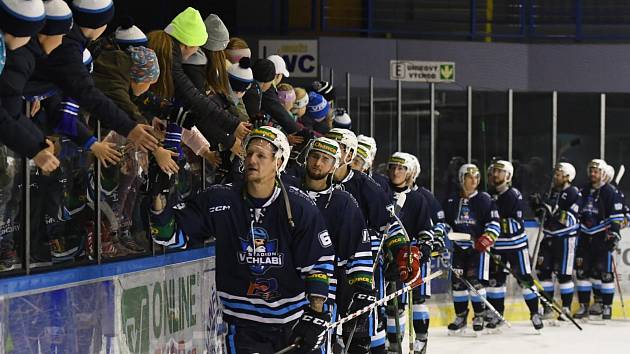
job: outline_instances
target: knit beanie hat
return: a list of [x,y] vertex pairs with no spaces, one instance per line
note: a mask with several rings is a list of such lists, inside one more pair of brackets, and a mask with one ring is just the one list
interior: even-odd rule
[[125,49],[130,46],[139,46],[148,47],[148,40],[145,34],[136,26],[134,24],[133,18],[127,16],[122,18],[120,22],[120,26],[115,30],[114,38],[118,45]]
[[198,10],[191,7],[188,8],[176,16],[166,28],[164,31],[176,39],[182,44],[188,46],[203,46],[206,42],[208,37],[205,25]]
[[99,28],[109,23],[113,19],[115,10],[114,9],[114,5],[112,0],[73,0],[72,6],[75,23],[80,27],[95,29]]
[[275,68],[275,73],[284,75],[284,77],[289,77],[289,73],[286,67],[286,64],[284,60],[281,56],[277,55],[272,55],[267,58],[267,59],[271,60],[274,64]]
[[275,67],[273,62],[267,59],[259,59],[254,62],[252,67],[253,75],[254,79],[259,82],[264,83],[273,81],[275,77]]
[[346,110],[342,108],[337,108],[339,109],[335,109],[333,120],[333,128],[337,128],[350,129],[351,127],[351,119],[349,115],[347,114]]
[[311,118],[317,122],[319,122],[325,119],[330,109],[327,100],[321,95],[315,92],[310,92],[308,96],[309,97],[309,101],[307,105],[307,113]]
[[44,28],[39,33],[47,35],[61,35],[69,33],[73,25],[73,21],[72,12],[67,4],[62,0],[48,0],[44,2],[46,17],[46,22]]
[[250,68],[250,58],[245,57],[240,60],[238,64],[232,64],[228,69],[228,76],[231,88],[235,92],[242,92],[246,91],[249,86],[254,80],[253,72]]
[[336,97],[334,88],[329,82],[323,81],[314,81],[312,84],[313,91],[314,91],[318,93],[324,97],[327,101],[334,101]]
[[210,14],[205,20],[204,22],[208,36],[206,43],[202,46],[206,49],[212,51],[220,51],[225,50],[229,42],[229,34],[228,30],[222,21],[218,16],[214,14]]
[[3,32],[8,33],[16,37],[28,37],[33,36],[41,30],[45,23],[45,9],[42,0],[0,0],[0,28]]
[[83,65],[86,66],[86,67],[90,73],[93,71],[93,58],[90,51],[86,48],[85,48],[82,55]]
[[127,51],[130,55],[132,63],[131,70],[131,79],[137,83],[150,83],[155,82],[159,78],[160,72],[157,56],[153,50],[142,46],[138,47],[133,46],[128,48]]

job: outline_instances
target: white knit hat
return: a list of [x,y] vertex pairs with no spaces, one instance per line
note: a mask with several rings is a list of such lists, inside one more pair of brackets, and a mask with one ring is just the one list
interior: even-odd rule
[[254,80],[253,73],[250,67],[250,58],[244,57],[243,56],[237,64],[233,64],[227,69],[229,81],[233,91],[238,92],[244,92]]
[[134,25],[134,20],[130,17],[126,17],[120,20],[120,25],[115,31],[115,39],[117,43],[123,46],[148,46],[148,40],[144,32]]
[[272,55],[267,58],[267,59],[272,61],[274,64],[276,72],[276,76],[278,74],[283,74],[285,78],[286,77],[289,77],[289,73],[286,67],[286,64],[283,58],[278,55]]

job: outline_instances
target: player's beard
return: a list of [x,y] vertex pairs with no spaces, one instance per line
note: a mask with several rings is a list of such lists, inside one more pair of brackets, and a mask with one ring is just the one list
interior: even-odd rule
[[315,180],[318,181],[324,179],[328,176],[328,173],[319,172],[319,173],[314,172],[307,168],[307,172],[308,176],[311,180]]

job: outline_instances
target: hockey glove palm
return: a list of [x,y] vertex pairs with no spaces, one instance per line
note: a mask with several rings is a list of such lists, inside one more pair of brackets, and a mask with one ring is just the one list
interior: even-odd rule
[[[376,297],[373,290],[370,290],[361,288],[356,290],[350,302],[346,316],[356,312],[372,304],[377,301]],[[355,337],[364,337],[369,335],[369,311],[356,318],[356,324]],[[343,326],[344,333],[349,333],[352,329],[352,325],[348,326]]]
[[488,252],[493,245],[494,243],[494,239],[489,234],[485,233],[484,233],[475,241],[474,246],[475,250],[481,253],[486,252]]
[[419,249],[415,246],[401,248],[396,258],[396,262],[401,282],[409,282],[417,276],[421,262],[421,254]]
[[326,337],[327,325],[331,319],[330,314],[323,312],[317,312],[308,307],[305,310],[301,318],[297,322],[293,329],[292,333],[289,339],[289,344],[297,344],[299,349],[295,352],[302,353],[306,353],[315,350],[323,345]]

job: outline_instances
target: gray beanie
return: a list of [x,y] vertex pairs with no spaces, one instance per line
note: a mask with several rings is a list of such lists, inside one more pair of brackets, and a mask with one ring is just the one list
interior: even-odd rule
[[229,34],[228,30],[224,24],[218,16],[214,14],[210,14],[204,21],[206,29],[208,35],[208,39],[203,47],[208,50],[213,51],[220,51],[225,50],[229,42]]

